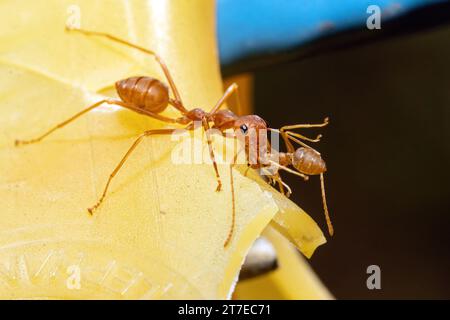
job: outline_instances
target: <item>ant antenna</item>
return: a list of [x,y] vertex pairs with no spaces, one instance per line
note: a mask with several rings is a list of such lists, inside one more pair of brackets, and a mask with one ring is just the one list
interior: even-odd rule
[[235,195],[233,177],[233,170],[232,165],[231,163],[229,167],[230,169],[230,183],[231,187],[232,205],[232,221],[231,226],[226,239],[223,246],[226,247],[228,246],[231,240],[232,236],[234,232],[235,224],[236,211],[235,204]]

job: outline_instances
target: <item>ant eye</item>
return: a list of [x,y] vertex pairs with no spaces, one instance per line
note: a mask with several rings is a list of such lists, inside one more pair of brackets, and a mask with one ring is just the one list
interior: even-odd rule
[[241,125],[240,128],[243,133],[246,134],[248,130],[248,127],[244,124],[245,125]]

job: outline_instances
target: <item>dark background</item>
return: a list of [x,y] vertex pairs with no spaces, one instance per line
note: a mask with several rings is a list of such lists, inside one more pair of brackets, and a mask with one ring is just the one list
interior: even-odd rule
[[[266,68],[255,73],[255,111],[275,127],[296,123],[320,123],[325,116],[330,116],[331,124],[323,130],[324,138],[317,146],[327,162],[326,186],[330,211],[335,227],[335,236],[317,250],[311,261],[313,267],[336,298],[450,298],[450,168],[450,27],[446,26],[405,36],[355,47],[287,64]],[[319,178],[315,177],[306,183],[284,173],[286,180],[294,189],[293,200],[315,218],[326,232],[321,200]],[[371,263],[381,267],[381,290],[368,290],[366,286],[366,269]],[[318,131],[304,128],[303,133],[313,137]]]

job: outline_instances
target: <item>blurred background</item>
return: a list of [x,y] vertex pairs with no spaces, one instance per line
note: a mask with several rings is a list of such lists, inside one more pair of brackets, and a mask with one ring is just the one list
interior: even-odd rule
[[[229,54],[232,50],[224,44],[227,38],[225,29],[248,23],[252,29],[252,19],[232,18],[223,10],[237,4],[228,0],[219,0],[219,34],[222,69],[229,81],[242,80],[250,95],[244,98],[247,105],[253,105],[254,112],[266,119],[272,128],[295,123],[320,123],[326,115],[331,119],[330,125],[320,132],[325,136],[317,146],[327,163],[326,184],[328,203],[336,231],[335,236],[316,251],[309,263],[337,299],[358,298],[370,299],[419,298],[450,299],[450,167],[450,30],[448,1],[442,1],[437,5],[430,1],[424,6],[416,7],[419,1],[408,1],[415,4],[408,10],[405,6],[379,30],[368,30],[364,20],[343,24],[328,22],[336,32],[293,38],[277,47],[271,46],[272,36],[246,42],[244,26],[239,28],[244,35],[234,48],[234,55]],[[326,230],[321,202],[319,178],[313,178],[307,183],[285,173],[284,178],[294,191],[292,198]],[[367,267],[373,264],[381,267],[381,290],[368,290],[366,286]],[[314,136],[320,131],[304,130],[305,135]],[[308,13],[320,19],[320,12]],[[253,27],[253,32],[258,32],[263,26]],[[270,23],[274,26],[280,22],[275,19]],[[361,12],[362,16],[368,17],[367,12]],[[239,43],[243,50],[237,50]]]

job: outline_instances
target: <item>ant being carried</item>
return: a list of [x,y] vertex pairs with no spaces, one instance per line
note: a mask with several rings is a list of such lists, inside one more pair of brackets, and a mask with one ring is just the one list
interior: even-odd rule
[[[271,130],[280,133],[284,140],[288,150],[286,153],[280,152],[276,154],[279,158],[279,162],[273,161],[275,153],[271,149],[251,167],[262,168],[275,165],[278,170],[269,177],[279,183],[280,189],[284,194],[284,185],[290,194],[290,188],[282,181],[278,171],[284,170],[302,177],[307,181],[308,175],[321,174],[323,203],[330,234],[333,234],[326,204],[323,177],[325,170],[325,164],[318,152],[304,144],[300,139],[313,142],[319,141],[320,136],[315,139],[310,139],[291,131],[298,128],[321,127],[327,125],[328,119],[323,124],[286,126],[278,130],[268,128],[264,120],[256,115],[238,116],[228,110],[220,110],[233,93],[237,94],[238,85],[232,84],[209,112],[196,108],[188,110],[184,105],[168,68],[160,56],[154,52],[105,33],[67,27],[66,31],[72,31],[91,36],[100,36],[133,48],[153,56],[161,67],[175,98],[170,98],[168,86],[161,81],[151,77],[132,77],[115,82],[116,90],[120,99],[105,99],[99,101],[53,127],[38,137],[28,140],[15,140],[16,146],[39,142],[55,131],[67,125],[81,116],[103,104],[117,105],[146,116],[168,123],[184,125],[186,130],[193,130],[195,121],[201,123],[206,135],[209,151],[217,181],[216,191],[221,191],[222,184],[212,144],[210,131],[211,127],[223,133],[231,128],[244,136],[250,131]],[[154,135],[170,135],[180,128],[148,130],[139,135],[112,172],[107,181],[102,194],[94,205],[88,208],[88,212],[92,214],[101,205],[107,194],[111,182],[132,153],[144,138]],[[225,248],[229,243],[234,230],[235,218],[235,206],[232,170],[230,165],[230,172],[232,199],[232,224],[224,244]],[[177,118],[172,118],[160,115],[170,104],[182,114]],[[300,144],[304,147],[295,150],[290,140]],[[288,168],[292,166],[295,170]]]
[[[291,130],[303,128],[324,127],[330,122],[326,117],[322,124],[301,124],[285,126],[278,130],[270,128],[267,130],[274,132],[278,132],[282,137],[287,148],[287,152],[283,152],[271,151],[268,155],[265,165],[271,165],[285,170],[293,174],[301,177],[306,181],[313,175],[320,175],[322,200],[326,220],[329,233],[332,237],[334,230],[329,214],[326,200],[324,174],[326,171],[326,165],[319,152],[306,144],[302,140],[312,142],[316,142],[320,141],[321,135],[317,135],[316,139],[311,139],[297,133],[290,131]],[[277,170],[274,174],[268,176],[273,182],[277,182],[282,193],[289,197],[292,192],[289,186],[282,181]],[[295,149],[291,141],[291,140],[302,146]],[[275,154],[279,162],[272,161]],[[286,186],[287,192],[283,191]],[[292,166],[294,170],[288,168]]]

